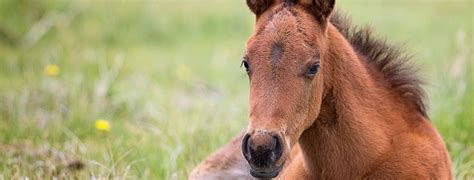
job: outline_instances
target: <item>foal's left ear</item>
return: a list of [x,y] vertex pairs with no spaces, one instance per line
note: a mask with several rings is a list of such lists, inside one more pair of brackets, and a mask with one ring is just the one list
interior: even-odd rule
[[335,0],[298,0],[298,3],[303,6],[307,8],[323,25],[326,25],[333,10],[335,5]]
[[274,0],[246,0],[247,4],[249,8],[257,17],[259,16],[271,6],[274,2]]

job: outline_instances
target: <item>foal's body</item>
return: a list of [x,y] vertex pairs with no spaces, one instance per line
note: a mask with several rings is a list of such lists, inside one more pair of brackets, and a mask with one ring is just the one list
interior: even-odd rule
[[[390,101],[384,98],[390,97],[390,92],[386,90],[364,71],[363,65],[356,53],[352,50],[346,57],[334,57],[347,62],[347,66],[333,72],[339,75],[341,83],[365,82],[357,86],[362,88],[338,89],[345,92],[336,92],[322,102],[333,108],[320,113],[320,120],[302,134],[299,143],[299,148],[294,148],[287,164],[279,178],[284,179],[339,179],[372,178],[376,179],[400,177],[422,179],[451,179],[451,163],[444,144],[439,135],[428,120],[416,112],[411,111],[410,107],[399,104],[384,103]],[[221,149],[196,168],[191,177],[208,179],[212,175],[221,178],[253,179],[248,173],[249,169],[241,153],[241,143],[242,135],[238,135],[233,141]],[[340,39],[335,40],[339,45],[351,49],[349,45],[332,25],[329,32],[337,34]],[[353,69],[352,73],[342,69]],[[367,89],[375,90],[378,92],[368,92]],[[406,114],[414,114],[407,117],[402,116]],[[364,88],[367,86],[374,86],[374,88]],[[345,95],[339,98],[336,94]],[[384,94],[382,97],[377,94]],[[346,115],[342,117],[337,115]]]
[[[277,179],[397,179],[401,178],[416,179],[451,179],[451,162],[442,139],[425,114],[422,103],[411,96],[420,96],[419,89],[410,89],[410,83],[404,83],[405,79],[395,73],[394,78],[403,78],[387,80],[387,70],[380,70],[380,64],[374,63],[369,58],[362,47],[370,47],[370,42],[362,42],[362,46],[355,47],[357,37],[350,37],[349,27],[344,27],[340,19],[336,19],[327,24],[327,50],[324,54],[324,74],[325,78],[331,77],[331,80],[322,81],[324,87],[331,87],[323,89],[319,114],[315,118],[314,122],[299,135],[295,144],[290,148],[283,168]],[[248,173],[250,169],[242,153],[241,147],[242,135],[238,135],[233,141],[208,158],[195,169],[191,175],[190,179],[250,179],[254,178]],[[402,82],[400,86],[393,85],[398,81]]]

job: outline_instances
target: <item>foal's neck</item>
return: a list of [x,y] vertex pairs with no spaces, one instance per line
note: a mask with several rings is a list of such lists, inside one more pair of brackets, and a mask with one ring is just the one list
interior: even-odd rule
[[381,85],[375,77],[370,75],[369,71],[351,46],[335,27],[329,24],[328,28],[328,53],[325,57],[322,67],[326,68],[325,73],[325,85],[329,89],[322,103],[320,115],[313,125],[303,133],[300,139],[300,145],[305,158],[305,164],[310,172],[315,172],[317,176],[337,177],[342,178],[345,174],[354,177],[360,177],[370,169],[381,155],[387,152],[391,146],[389,137],[406,129],[408,125],[403,114],[406,114],[405,110],[399,106],[403,106],[392,93]]

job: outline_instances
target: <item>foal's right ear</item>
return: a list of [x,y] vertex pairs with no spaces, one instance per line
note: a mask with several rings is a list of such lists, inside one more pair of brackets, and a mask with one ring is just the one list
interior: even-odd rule
[[323,24],[325,24],[327,23],[332,12],[334,8],[336,0],[298,0],[298,3],[308,8],[313,15]]
[[274,0],[246,0],[247,4],[249,8],[257,17],[263,13],[266,10],[273,4]]

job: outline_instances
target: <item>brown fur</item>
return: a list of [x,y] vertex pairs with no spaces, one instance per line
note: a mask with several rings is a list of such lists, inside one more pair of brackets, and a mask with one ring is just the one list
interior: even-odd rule
[[[450,159],[442,139],[427,117],[423,100],[424,94],[419,79],[411,66],[407,64],[408,57],[399,50],[382,41],[373,38],[369,30],[352,28],[348,20],[336,14],[330,17],[332,6],[323,0],[313,0],[300,4],[296,1],[284,1],[268,1],[262,6],[255,4],[249,8],[265,9],[258,16],[254,33],[249,40],[246,47],[246,57],[250,67],[250,103],[249,124],[246,134],[251,135],[261,132],[270,132],[280,134],[283,138],[286,145],[281,158],[277,163],[285,163],[282,171],[276,179],[445,179],[452,179]],[[214,177],[237,178],[251,178],[253,177],[227,173],[230,169],[239,172],[250,170],[240,152],[240,135],[196,168],[191,175],[190,179],[205,179]],[[319,61],[322,67],[314,77],[305,76],[306,68]],[[280,48],[275,50],[275,44]]]

